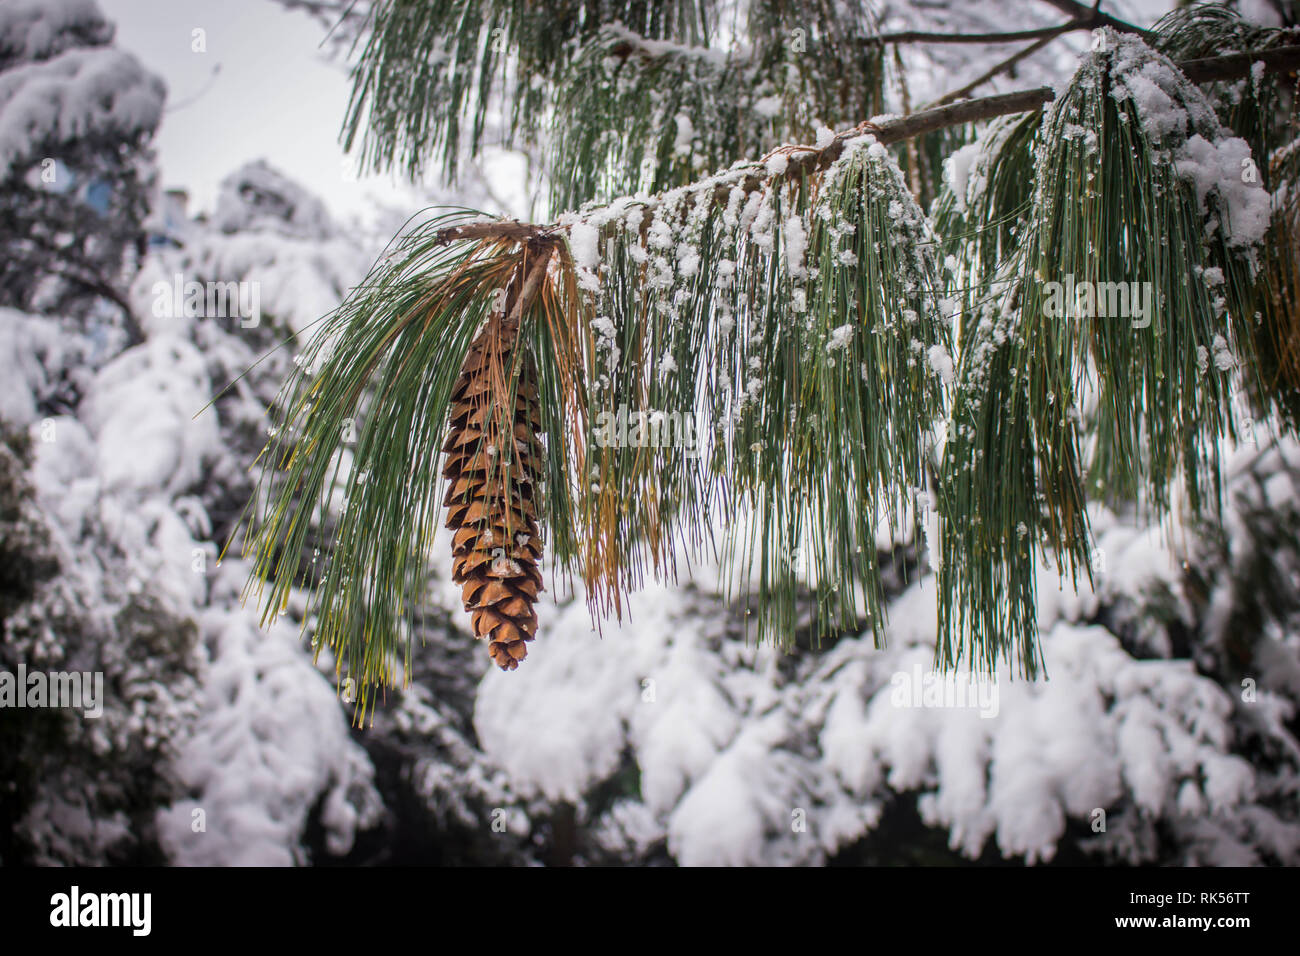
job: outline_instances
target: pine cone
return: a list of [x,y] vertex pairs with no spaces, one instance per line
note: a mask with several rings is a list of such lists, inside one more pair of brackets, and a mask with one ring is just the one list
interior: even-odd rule
[[508,392],[515,350],[520,344],[518,319],[508,320],[500,313],[493,316],[472,344],[452,394],[451,428],[442,450],[446,456],[442,473],[449,483],[443,504],[449,509],[445,527],[453,531],[453,581],[462,585],[465,610],[472,611],[474,636],[489,641],[489,654],[503,670],[514,670],[527,653],[526,643],[534,639],[538,621],[533,605],[543,587],[538,563],[543,550],[536,514],[535,497],[541,465],[540,412],[535,366],[525,344],[513,397]]

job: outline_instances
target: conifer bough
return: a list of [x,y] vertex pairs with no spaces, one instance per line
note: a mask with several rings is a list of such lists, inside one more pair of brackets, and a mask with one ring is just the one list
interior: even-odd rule
[[[948,103],[901,117],[862,123],[852,129],[838,133],[828,146],[818,149],[799,147],[784,175],[791,180],[828,166],[843,152],[845,141],[869,131],[881,144],[888,145],[947,128],[1035,110],[1052,101],[1057,93],[1051,86],[1029,89]],[[1271,49],[1184,61],[1177,66],[1191,82],[1200,83],[1236,78],[1249,74],[1257,62],[1265,73],[1289,72],[1300,68],[1300,45],[1288,45]],[[517,240],[556,228],[512,221],[484,221],[446,228],[439,233],[439,241],[444,243],[462,239],[492,238]],[[756,174],[745,181],[742,187],[751,192],[762,184],[762,179]],[[719,187],[718,200],[725,201],[728,191]]]
[[[1226,352],[1263,407],[1280,404],[1279,387],[1250,379],[1269,333],[1285,338],[1285,280],[1255,289],[1254,236],[1270,215],[1263,195],[1236,188],[1239,157],[1270,156],[1270,139],[1248,144],[1192,84],[1259,76],[1296,69],[1300,52],[1280,30],[1245,43],[1229,32],[1218,46],[1201,38],[1206,15],[1193,10],[1152,36],[1167,52],[1107,32],[1107,46],[1087,56],[1072,84],[967,100],[849,128],[667,189],[589,204],[549,225],[486,220],[469,209],[445,213],[405,234],[307,346],[286,388],[254,511],[254,589],[271,582],[266,616],[286,609],[295,577],[313,590],[306,626],[360,684],[363,716],[369,687],[392,686],[429,584],[424,563],[440,513],[452,534],[452,576],[493,661],[515,670],[536,634],[543,526],[549,562],[563,573],[579,572],[597,620],[649,574],[674,576],[674,545],[710,546],[712,518],[745,510],[747,522],[724,529],[722,563],[753,572],[759,630],[789,637],[803,625],[799,574],[816,587],[813,626],[822,634],[867,626],[882,641],[882,593],[875,560],[880,523],[925,537],[940,580],[938,665],[992,668],[1015,648],[1026,676],[1036,675],[1035,554],[1055,556],[1061,575],[1089,571],[1085,480],[1168,513],[1168,481],[1184,465],[1192,511],[1214,497],[1202,475],[1218,476],[1217,442],[1234,436],[1229,382],[1204,372]],[[931,221],[886,145],[951,127],[1023,113],[981,134],[978,196],[944,193]],[[1145,278],[1161,287],[1151,333],[1135,338],[1126,326],[1066,327],[1045,318],[1043,283],[1065,272],[1104,282]],[[696,414],[704,449],[611,444],[590,428],[592,413],[625,406],[639,415]],[[1082,446],[1077,398],[1094,378],[1103,386],[1096,450]],[[1152,116],[1127,83],[1139,70],[1177,109]],[[314,523],[332,533],[328,557],[303,573]],[[339,434],[359,415],[366,422],[354,451],[339,448]],[[1231,212],[1246,229],[1239,244],[1223,228]],[[939,520],[922,528],[923,496]],[[948,426],[941,449],[932,444],[935,426]],[[796,550],[812,562],[796,574]],[[1224,47],[1252,52],[1206,56]]]
[[[541,550],[534,517],[536,427],[535,388],[525,352],[517,399],[489,399],[486,378],[491,356],[497,369],[507,367],[518,330],[517,315],[530,301],[525,275],[541,276],[551,247],[565,230],[564,224],[538,225],[509,221],[478,221],[447,227],[437,234],[438,243],[492,240],[522,243],[525,250],[512,283],[506,319],[489,323],[472,348],[458,384],[445,475],[452,484],[445,504],[453,507],[447,525],[456,532],[454,581],[464,584],[465,607],[474,613],[474,635],[488,639],[491,655],[502,669],[514,670],[526,654],[526,643],[535,636],[537,619],[531,607],[541,580],[535,566]],[[783,147],[790,160],[775,177],[760,166],[737,182],[723,182],[713,190],[712,201],[725,205],[736,185],[747,195],[776,180],[794,183],[809,175],[824,172],[844,153],[848,143],[868,133],[883,145],[898,142],[961,123],[975,122],[1037,109],[1057,97],[1053,88],[1045,87],[943,104],[911,115],[864,123],[839,133],[820,147]],[[1186,61],[1178,66],[1195,83],[1246,75],[1257,63],[1267,72],[1288,71],[1300,64],[1300,45]],[[464,449],[499,443],[505,426],[504,410],[514,408],[514,436],[523,457],[513,476],[517,490],[511,492],[507,507],[505,484],[487,479],[488,460],[480,453],[474,458]],[[501,544],[515,541],[520,545],[508,553],[517,564],[497,569],[488,558],[494,549],[502,555]],[[496,431],[476,431],[471,425],[495,414],[500,425]],[[483,523],[514,517],[518,531]],[[648,214],[663,197],[650,197],[642,205]]]

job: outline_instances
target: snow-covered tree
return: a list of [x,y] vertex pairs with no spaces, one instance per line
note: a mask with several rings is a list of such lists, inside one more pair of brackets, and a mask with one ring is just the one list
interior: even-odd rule
[[[1285,3],[1243,18],[1228,4],[1195,5],[1144,29],[1099,7],[1064,1],[977,5],[374,3],[361,29],[345,137],[372,167],[451,173],[493,140],[541,156],[550,216],[533,225],[450,211],[405,232],[306,349],[276,408],[277,431],[250,514],[258,593],[269,613],[310,591],[304,625],[373,712],[373,685],[399,686],[417,667],[431,552],[451,547],[449,596],[503,669],[515,670],[535,636],[534,676],[483,682],[475,713],[477,735],[517,794],[559,805],[553,843],[586,859],[602,846],[664,848],[679,862],[813,862],[865,840],[902,797],[955,851],[1052,859],[1063,844],[1112,859],[1294,860],[1294,696],[1261,687],[1260,658],[1234,663],[1211,647],[1196,576],[1224,571],[1150,537],[1214,541],[1240,493],[1229,465],[1242,443],[1276,442],[1273,462],[1290,461],[1299,378],[1294,288],[1297,156],[1288,73],[1300,62],[1293,11]],[[1004,705],[989,723],[911,705],[891,693],[896,676],[967,667],[1000,690]],[[571,590],[598,616],[631,614],[635,646],[594,647]],[[318,511],[342,502],[325,561],[306,566],[299,555]],[[649,578],[672,583],[686,565],[714,613],[674,608]],[[1286,684],[1295,653],[1285,625],[1259,652],[1288,659],[1266,683]],[[535,613],[547,561],[559,570],[562,612]],[[808,644],[792,661],[748,648],[746,636]],[[953,58],[969,42],[1016,44],[1011,56]],[[1285,621],[1293,580],[1253,613]],[[667,422],[690,419],[697,439],[659,441]],[[1115,578],[1156,558],[1186,572]],[[347,422],[359,425],[345,473],[336,454]],[[627,410],[637,437],[609,433],[609,416]],[[737,630],[715,620],[729,595]]]
[[[8,863],[287,863],[349,848],[356,829],[373,823],[380,809],[370,762],[350,736],[330,683],[314,669],[289,626],[269,640],[238,601],[245,568],[217,563],[218,547],[250,490],[246,469],[266,435],[263,411],[291,360],[273,355],[259,372],[222,391],[265,350],[331,309],[364,271],[366,253],[329,219],[320,200],[262,162],[228,176],[210,222],[140,214],[132,222],[156,228],[149,253],[112,265],[118,293],[135,329],[135,343],[81,317],[75,298],[41,295],[0,312],[0,668],[7,681],[24,672],[101,674],[100,714],[0,698],[0,859]],[[0,6],[11,53],[49,56],[113,34],[92,3],[71,2]],[[186,309],[189,285],[255,290],[257,316],[209,310],[206,295]],[[66,154],[94,151],[100,126],[65,120]],[[118,93],[111,70],[79,90],[97,108],[109,109]],[[61,252],[28,266],[29,278],[58,280],[73,254]],[[76,224],[84,248],[110,249],[96,219],[83,209]],[[94,50],[119,70],[140,71],[134,61],[107,48]],[[26,238],[6,221],[6,249]],[[45,82],[42,93],[63,97],[62,86]],[[4,126],[16,138],[28,119]],[[127,157],[124,141],[108,152]],[[215,395],[214,409],[194,419]],[[24,215],[38,210],[15,199]]]
[[[376,250],[280,171],[256,162],[231,174],[206,222],[176,217],[124,289],[142,341],[104,340],[44,300],[0,314],[0,670],[93,662],[110,676],[104,719],[0,711],[4,861],[164,860],[190,864],[344,862],[746,864],[987,861],[1300,863],[1300,445],[1296,440],[1293,102],[1294,12],[1287,4],[1191,8],[1142,33],[1146,3],[765,4],[488,3],[287,3],[344,19],[336,35],[359,42],[350,132],[373,163],[468,174],[486,149],[513,147],[529,156],[540,226],[459,214],[419,218],[364,271]],[[464,586],[485,587],[437,528],[445,437],[501,428],[458,384],[480,327],[507,329],[513,313],[520,331],[501,379],[538,385],[501,403],[526,427],[515,460],[532,455],[534,484],[478,496],[538,525],[543,552],[509,534],[502,578],[518,598],[525,563],[546,571],[531,654],[504,674],[476,646]],[[1048,281],[1152,282],[1126,316],[1050,316]],[[255,287],[260,318],[175,307],[189,283]],[[633,443],[640,411],[700,423],[667,445]],[[388,684],[347,728],[368,676]],[[245,561],[239,516],[251,495],[254,538]],[[1005,43],[951,41],[1009,30]],[[248,472],[269,437],[266,473]],[[622,404],[632,422],[601,429]],[[271,600],[240,604],[263,581]]]
[[[372,8],[346,130],[371,165],[417,171],[439,154],[448,172],[480,146],[489,109],[509,115],[509,138],[547,148],[555,221],[537,226],[449,212],[405,233],[312,343],[284,391],[264,484],[252,507],[258,575],[272,578],[266,608],[277,609],[297,580],[312,584],[319,636],[363,687],[389,683],[423,584],[426,555],[443,503],[466,607],[502,668],[517,667],[536,631],[543,527],[554,565],[581,576],[595,611],[614,611],[650,572],[673,578],[678,541],[700,554],[716,538],[754,605],[758,633],[787,641],[799,625],[797,552],[818,586],[814,628],[822,638],[863,627],[886,634],[876,544],[881,533],[923,533],[939,585],[937,659],[991,673],[1002,659],[1032,678],[1042,667],[1034,607],[1040,558],[1073,582],[1093,577],[1089,500],[1132,503],[1161,519],[1212,517],[1222,502],[1222,444],[1240,438],[1245,417],[1292,429],[1294,304],[1282,287],[1294,268],[1294,135],[1284,74],[1298,62],[1287,27],[1258,27],[1219,5],[1176,12],[1148,31],[1081,4],[1058,4],[1074,16],[1010,38],[1043,42],[1088,29],[1091,42],[1072,77],[1056,86],[970,100],[968,83],[927,111],[881,116],[882,102],[909,96],[893,50],[926,36],[888,32],[871,6],[713,5],[534,5],[392,2]],[[357,420],[363,424],[329,563],[307,569],[290,562],[316,510],[334,495],[339,437]],[[611,414],[648,418],[652,441],[608,434]],[[663,429],[684,416],[695,428],[692,442],[664,441]]]
[[114,31],[92,0],[48,2],[41,0],[10,0],[0,10],[0,226],[6,238],[0,265],[0,305],[117,321],[135,342],[140,338],[125,292],[126,280],[144,252],[145,220],[155,173],[148,144],[161,118],[165,85],[130,55],[112,46]]

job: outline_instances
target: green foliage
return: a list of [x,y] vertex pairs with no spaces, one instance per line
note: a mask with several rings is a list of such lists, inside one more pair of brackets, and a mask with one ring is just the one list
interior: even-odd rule
[[[1156,24],[1153,48],[1173,60],[1180,61],[1217,56],[1229,51],[1245,50],[1262,51],[1296,42],[1296,34],[1281,29],[1265,27],[1242,19],[1235,11],[1215,3],[1197,3],[1171,12]],[[1270,157],[1278,147],[1294,138],[1295,128],[1288,115],[1287,105],[1293,85],[1283,75],[1264,73],[1248,79],[1205,84],[1202,88],[1223,124],[1248,141],[1254,157]],[[1264,185],[1272,185],[1267,163],[1260,163]]]
[[[441,155],[445,170],[454,175],[463,145],[476,155],[489,132],[503,143],[532,142],[544,124],[554,85],[566,75],[574,58],[605,24],[626,23],[647,38],[699,42],[709,34],[714,9],[711,0],[598,0],[594,3],[560,0],[379,0],[372,9],[364,34],[367,38],[353,71],[353,91],[344,126],[346,147],[358,146],[363,166],[376,169],[399,168],[415,179],[434,155]],[[505,98],[506,131],[489,131],[489,108],[500,96]]]
[[746,166],[671,194],[645,212],[631,203],[589,213],[584,224],[613,244],[599,276],[595,326],[606,334],[595,350],[591,409],[693,420],[700,445],[691,456],[679,445],[651,448],[606,447],[591,453],[598,464],[601,511],[620,514],[620,525],[599,543],[630,559],[614,590],[636,586],[649,563],[657,569],[672,557],[663,542],[676,538],[697,549],[710,536],[715,522],[724,525],[723,554],[737,573],[743,599],[756,595],[758,634],[789,640],[796,627],[796,591],[801,576],[824,583],[814,629],[823,636],[858,627],[864,619],[881,636],[876,538],[915,519],[915,496],[925,485],[926,435],[943,413],[942,380],[931,359],[947,355],[952,341],[935,293],[939,280],[932,236],[889,153],[859,138],[816,184],[801,178],[745,191]]
[[[710,170],[784,142],[812,140],[819,125],[849,126],[882,110],[885,73],[881,46],[862,42],[876,30],[869,5],[846,8],[821,0],[798,6],[767,0],[750,4],[742,35],[749,43],[731,43],[731,32],[721,30],[711,1],[574,3],[570,0],[437,0],[430,2],[387,0],[372,11],[370,34],[353,71],[354,89],[345,126],[345,143],[359,146],[363,164],[372,168],[398,167],[415,177],[436,154],[452,175],[466,148],[471,156],[490,141],[532,150],[545,142],[553,212],[632,192],[656,192],[690,182]],[[488,122],[495,109],[503,118],[499,130]]]
[[[1264,247],[1264,260],[1259,273],[1254,306],[1258,319],[1246,325],[1257,364],[1257,375],[1244,383],[1260,418],[1275,416],[1292,428],[1300,424],[1300,318],[1297,314],[1297,274],[1300,270],[1296,224],[1300,219],[1294,186],[1300,179],[1300,125],[1296,120],[1296,86],[1285,74],[1262,73],[1243,80],[1205,84],[1203,89],[1222,123],[1248,142],[1257,167],[1255,172],[1265,189],[1281,190],[1275,207],[1273,227]],[[1260,26],[1217,4],[1196,4],[1173,12],[1160,21],[1154,48],[1176,60],[1213,56],[1226,50],[1266,50],[1297,42],[1297,32]]]
[[[1235,435],[1232,380],[1225,363],[1254,368],[1244,316],[1249,314],[1254,249],[1228,245],[1229,212],[1220,193],[1210,192],[1202,209],[1196,188],[1178,170],[1190,139],[1218,142],[1224,134],[1203,95],[1164,60],[1135,41],[1113,39],[1113,49],[1090,56],[1036,130],[1036,183],[1024,231],[1003,259],[1000,230],[968,242],[966,256],[979,292],[995,300],[975,307],[972,341],[962,349],[962,375],[953,410],[952,440],[945,452],[945,557],[941,580],[941,631],[957,635],[941,656],[953,664],[967,647],[986,669],[1011,645],[1025,673],[1036,673],[1035,557],[1051,558],[1065,574],[1090,573],[1085,479],[1093,492],[1134,501],[1163,517],[1171,510],[1170,483],[1181,475],[1187,509],[1195,516],[1220,504],[1220,442]],[[1028,125],[996,128],[990,142],[1020,164]],[[978,212],[997,215],[1019,199],[994,177]],[[1101,298],[1116,283],[1147,299],[1143,308],[1110,313],[1121,297]],[[1096,292],[1093,314],[1072,310],[1069,284]],[[1092,448],[1081,447],[1085,410]],[[982,284],[996,262],[1001,283]],[[1207,238],[1207,219],[1222,225]]]
[[852,13],[797,9],[783,3],[759,2],[749,8],[748,33],[751,45],[726,49],[646,41],[619,25],[605,28],[594,41],[583,46],[556,92],[549,163],[554,210],[571,209],[590,199],[607,201],[622,193],[657,192],[688,183],[740,156],[753,155],[783,142],[812,142],[819,126],[848,127],[882,110],[885,69],[881,47],[861,42],[876,31],[868,8],[855,9]]
[[[263,597],[264,621],[286,608],[294,585],[310,586],[316,645],[335,652],[339,673],[361,683],[358,699],[364,715],[371,683],[395,681],[400,656],[409,664],[409,616],[419,614],[427,583],[427,546],[436,529],[441,446],[452,388],[471,340],[496,301],[492,293],[503,286],[515,261],[501,242],[447,247],[436,240],[436,230],[476,216],[461,210],[441,214],[411,231],[380,261],[344,305],[327,317],[301,352],[273,410],[276,423],[262,455],[263,471],[246,513],[250,526],[246,549],[256,553],[248,592]],[[312,524],[334,529],[328,554],[306,554]]]
[[[750,5],[750,48],[724,54],[712,49],[711,10],[677,5],[639,9],[641,28],[614,27],[615,7],[598,4],[580,23],[564,19],[567,5],[382,4],[359,70],[350,130],[356,135],[369,102],[366,149],[371,162],[419,167],[435,148],[453,161],[461,116],[471,115],[476,146],[504,54],[488,45],[492,23],[505,22],[514,50],[509,130],[533,138],[549,114],[557,202],[641,191],[533,228],[530,241],[566,241],[523,325],[538,365],[548,457],[541,507],[555,566],[582,575],[597,613],[619,613],[622,595],[651,575],[673,578],[677,556],[721,555],[763,635],[787,642],[800,627],[825,635],[866,626],[884,635],[875,547],[880,536],[925,536],[939,570],[940,664],[992,670],[1006,660],[1031,677],[1041,672],[1035,607],[1040,564],[1074,580],[1091,575],[1090,497],[1152,513],[1214,516],[1221,502],[1221,447],[1237,439],[1239,414],[1291,408],[1300,362],[1294,303],[1295,255],[1283,246],[1295,222],[1277,211],[1261,253],[1269,197],[1234,166],[1250,145],[1273,152],[1270,183],[1295,185],[1299,153],[1285,136],[1283,87],[1256,76],[1203,93],[1167,58],[1204,55],[1198,29],[1233,45],[1277,45],[1280,34],[1248,28],[1218,8],[1196,7],[1165,20],[1153,48],[1110,30],[1046,111],[931,135],[904,156],[904,168],[926,181],[955,147],[951,185],[936,198],[931,228],[893,154],[854,129],[698,179],[700,162],[716,164],[831,116],[853,124],[878,104],[885,60],[861,42],[867,21],[811,29],[826,61],[792,58],[781,46],[809,11],[767,1]],[[317,637],[362,684],[391,682],[407,621],[424,593],[423,558],[437,521],[437,453],[451,388],[470,340],[520,260],[520,226],[443,245],[435,231],[466,219],[451,213],[410,232],[310,345],[283,398],[254,517],[255,577],[273,581],[267,614],[286,606],[292,580],[313,586]],[[347,487],[329,560],[314,568],[303,553],[309,523],[327,525],[338,479]],[[343,424],[356,418],[360,438],[350,470],[337,454]],[[818,588],[813,622],[798,619],[796,595],[804,581]],[[526,36],[543,11],[557,23],[553,38]],[[860,72],[837,88],[829,79],[852,61]],[[813,96],[821,116],[782,108]],[[535,97],[554,91],[553,114]],[[415,77],[420,99],[400,96]]]

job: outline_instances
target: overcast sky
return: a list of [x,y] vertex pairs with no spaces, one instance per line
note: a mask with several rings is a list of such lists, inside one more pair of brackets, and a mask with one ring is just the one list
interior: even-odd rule
[[[264,158],[322,197],[340,219],[358,215],[369,219],[378,201],[412,209],[421,203],[407,190],[396,186],[388,176],[355,180],[337,138],[350,89],[346,70],[320,46],[326,32],[322,25],[302,12],[289,12],[268,0],[97,0],[108,18],[117,22],[117,42],[165,80],[169,89],[167,112],[155,141],[165,187],[187,187],[191,196],[191,211],[211,210],[221,178],[251,159]],[[205,30],[206,53],[192,50],[194,29]]]

